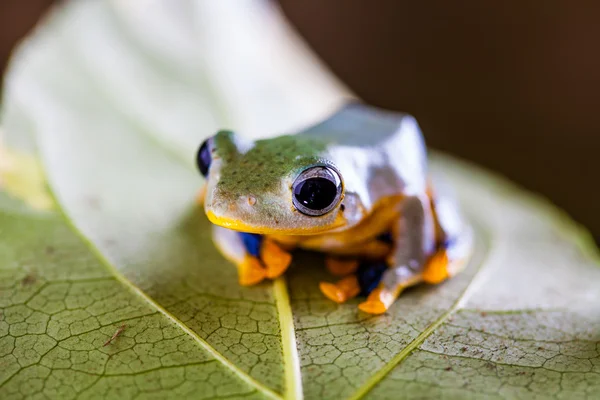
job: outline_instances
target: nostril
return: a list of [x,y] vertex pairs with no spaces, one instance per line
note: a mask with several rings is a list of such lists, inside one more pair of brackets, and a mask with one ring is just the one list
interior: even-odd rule
[[256,198],[252,196],[248,196],[247,200],[249,205],[252,206],[255,204],[256,204]]

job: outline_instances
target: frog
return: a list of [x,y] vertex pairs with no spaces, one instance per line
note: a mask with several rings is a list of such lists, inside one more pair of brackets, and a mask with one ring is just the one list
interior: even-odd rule
[[252,140],[229,130],[221,130],[201,143],[196,154],[196,165],[205,182],[197,199],[213,228],[213,241],[222,254],[237,267],[239,285],[250,286],[281,277],[290,265],[297,250],[324,253],[324,265],[333,277],[331,281],[321,281],[318,286],[325,297],[339,304],[358,297],[358,309],[369,314],[385,314],[404,290],[419,283],[440,284],[464,269],[472,250],[472,231],[447,183],[441,183],[429,172],[428,153],[419,124],[410,114],[383,109],[357,102],[350,102],[340,107],[321,121],[298,131],[274,137]]

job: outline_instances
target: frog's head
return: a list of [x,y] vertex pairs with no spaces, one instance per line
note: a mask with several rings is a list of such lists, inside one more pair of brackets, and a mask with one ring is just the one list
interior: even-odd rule
[[300,135],[281,136],[276,138],[254,141],[245,140],[229,131],[221,131],[201,144],[197,157],[198,168],[207,181],[204,207],[208,218],[214,224],[239,231],[263,234],[280,234],[284,235],[313,234],[351,226],[357,223],[363,216],[363,211],[355,196],[346,194],[343,175],[327,157],[327,143],[317,138]]

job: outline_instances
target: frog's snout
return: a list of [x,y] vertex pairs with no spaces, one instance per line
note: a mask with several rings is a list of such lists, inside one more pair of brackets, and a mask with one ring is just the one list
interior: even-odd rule
[[231,212],[235,212],[239,210],[245,210],[249,211],[257,202],[256,197],[252,196],[240,196],[237,202],[229,202],[227,205],[227,209]]
[[255,207],[253,206],[257,205],[258,201],[257,197],[253,195],[241,195],[236,198],[226,198],[212,194],[206,203],[206,211],[211,210],[214,214],[226,217],[239,217],[240,215],[246,215],[253,212]]
[[260,213],[257,209],[260,201],[255,195],[242,195],[235,197],[223,197],[213,194],[205,205],[205,211],[208,218],[214,224],[230,229],[248,232],[257,232],[262,230],[264,222]]

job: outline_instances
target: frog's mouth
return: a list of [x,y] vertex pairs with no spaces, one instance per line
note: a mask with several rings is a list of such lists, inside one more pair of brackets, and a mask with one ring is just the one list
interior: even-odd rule
[[225,228],[245,233],[287,235],[311,235],[336,230],[346,225],[346,219],[342,216],[338,214],[332,222],[327,222],[324,220],[318,221],[322,223],[316,223],[318,218],[310,217],[303,218],[311,218],[310,224],[305,223],[309,221],[298,221],[291,226],[278,223],[279,222],[256,224],[229,217],[216,215],[212,210],[207,210],[206,214],[209,221],[214,224]]

